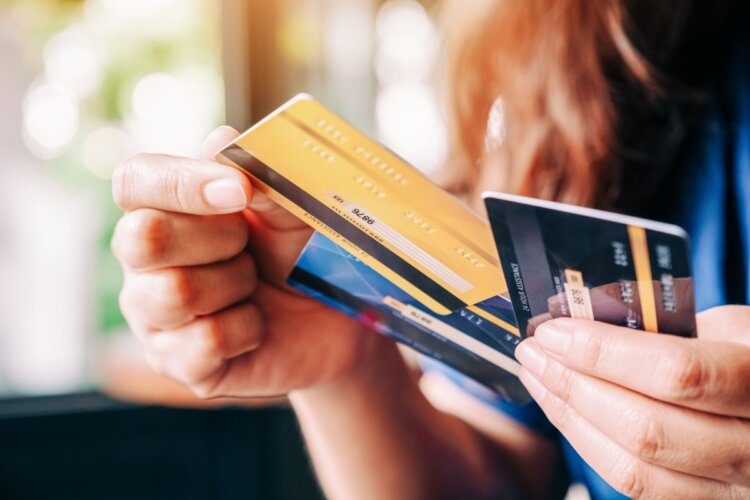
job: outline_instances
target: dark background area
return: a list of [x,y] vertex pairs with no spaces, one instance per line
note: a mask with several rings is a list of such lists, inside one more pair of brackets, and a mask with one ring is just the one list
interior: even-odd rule
[[283,499],[322,499],[307,458],[294,415],[286,408],[192,410],[123,404],[96,393],[76,395],[0,400],[0,496],[3,500],[24,499],[213,499],[236,498]]

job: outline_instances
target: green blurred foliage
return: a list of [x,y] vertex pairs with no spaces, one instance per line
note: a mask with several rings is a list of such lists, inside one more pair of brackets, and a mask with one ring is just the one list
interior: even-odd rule
[[[118,306],[118,295],[123,281],[120,267],[110,250],[110,243],[115,225],[121,214],[112,201],[110,181],[95,176],[82,166],[82,146],[84,134],[94,127],[106,123],[123,123],[130,111],[130,97],[137,80],[153,72],[169,72],[187,64],[207,67],[219,72],[218,2],[199,0],[201,12],[200,21],[191,29],[171,38],[140,36],[131,37],[127,32],[107,34],[103,77],[97,91],[82,100],[80,130],[73,142],[61,156],[46,162],[45,168],[51,175],[73,193],[82,193],[96,200],[103,224],[98,246],[98,260],[96,264],[96,292],[97,332],[104,334],[121,329],[125,323]],[[0,9],[6,12],[20,29],[24,38],[29,66],[39,74],[43,71],[43,53],[45,44],[51,37],[70,26],[84,20],[85,0],[0,0]]]

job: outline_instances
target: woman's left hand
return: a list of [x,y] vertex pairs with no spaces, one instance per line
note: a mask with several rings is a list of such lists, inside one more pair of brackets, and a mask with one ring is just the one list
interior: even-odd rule
[[668,335],[656,335],[587,320],[560,319],[548,321],[518,347],[516,354],[523,367],[520,374],[521,380],[548,417],[588,464],[618,491],[633,498],[750,498],[750,306],[724,306],[698,314],[698,339],[686,339]]

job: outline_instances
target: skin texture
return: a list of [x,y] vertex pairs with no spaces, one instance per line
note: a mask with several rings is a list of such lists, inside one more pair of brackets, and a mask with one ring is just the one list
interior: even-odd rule
[[[562,495],[553,479],[561,464],[558,446],[473,400],[434,374],[422,380],[422,392],[391,341],[362,329],[354,321],[288,289],[284,281],[312,230],[252,189],[244,174],[211,161],[214,154],[238,133],[223,126],[206,139],[202,160],[139,154],[120,164],[113,179],[113,196],[124,212],[111,245],[126,274],[120,306],[154,369],[169,376],[202,397],[253,397],[287,394],[297,413],[324,490],[330,498],[556,498]],[[553,423],[596,471],[621,492],[635,498],[747,498],[750,494],[750,340],[750,307],[717,308],[699,315],[699,339],[688,339],[642,333],[594,322],[558,318],[544,323],[518,349],[522,381]]]
[[748,498],[750,494],[750,393],[750,307],[728,306],[710,310],[699,315],[698,339],[684,339],[666,335],[655,335],[594,322],[569,319],[552,320],[538,327],[535,336],[523,342],[516,352],[523,366],[521,380],[552,422],[595,470],[614,487],[626,495],[635,498]]

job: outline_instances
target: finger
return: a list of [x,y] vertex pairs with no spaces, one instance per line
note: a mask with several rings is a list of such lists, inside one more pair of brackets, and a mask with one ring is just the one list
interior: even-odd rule
[[735,343],[682,338],[669,335],[657,335],[586,320],[558,319],[539,325],[534,337],[544,350],[570,368],[614,383],[659,400],[712,413],[742,417],[750,417],[750,387],[746,382],[750,376],[750,347]]
[[263,331],[263,323],[261,314],[257,306],[249,302],[244,302],[210,315],[201,317],[178,329],[147,334],[144,340],[150,362],[155,369],[180,383],[200,392],[202,387],[212,376],[221,371],[227,360],[256,349],[262,341]]
[[[252,235],[250,249],[258,261],[260,273],[265,279],[277,285],[284,286],[286,278],[313,232],[309,225],[272,200],[260,190],[256,188],[249,203],[249,210],[244,212]],[[204,144],[203,155],[209,158],[211,154],[223,149],[226,144],[237,137],[236,132],[226,127],[215,130]],[[218,155],[216,160],[252,172],[252,163],[256,160],[243,150],[237,148],[230,158]]]
[[[636,282],[622,280],[594,287],[590,291],[590,301],[595,312],[597,321],[614,324],[618,324],[632,311],[636,311],[641,309],[639,294],[632,294],[637,286]],[[694,332],[694,314],[669,314],[665,313],[657,315],[661,331],[676,332]],[[674,299],[677,304],[692,304],[693,287],[691,278],[675,278],[673,285]],[[549,312],[554,318],[565,317],[570,317],[570,308],[565,293],[560,293],[549,298],[547,302]],[[655,289],[655,298],[657,303],[662,303],[662,288],[658,285]],[[630,303],[625,303],[621,298],[625,295],[630,295]],[[537,326],[546,318],[542,318],[536,322]]]
[[[291,297],[285,292],[260,282],[252,301],[263,305],[263,314],[266,319],[286,315],[283,322],[274,321],[267,324],[264,341],[257,349],[229,360],[224,368],[202,387],[211,391],[201,393],[201,397],[262,397],[283,395],[294,389],[310,387],[332,380],[361,360],[362,353],[367,351],[373,342],[391,343],[387,339],[361,331],[354,320],[321,308],[307,300]],[[315,325],[318,329],[313,339],[309,334],[309,325]],[[318,355],[311,355],[313,348]],[[328,361],[321,364],[321,358]]]
[[138,209],[123,216],[117,224],[112,241],[112,249],[115,256],[129,268],[139,271],[163,267],[192,266],[203,265],[226,260],[242,252],[248,242],[248,225],[241,213],[216,216],[199,216],[167,212],[151,209]]
[[217,128],[208,135],[203,144],[201,150],[201,159],[208,160],[214,161],[217,153],[223,149],[233,141],[241,134],[233,128],[225,125]]
[[249,255],[243,253],[228,261],[204,266],[170,268],[129,275],[122,293],[121,307],[128,318],[153,330],[166,330],[173,329],[193,321],[196,317],[211,314],[249,297],[255,289],[257,282],[253,260]]
[[574,409],[545,388],[546,387],[523,367],[519,374],[521,381],[543,410],[545,414],[586,462],[608,483],[615,489],[630,498],[740,498],[750,490],[718,481],[691,475],[653,465],[632,455],[606,436]]
[[515,353],[525,370],[543,385],[545,389],[634,457],[652,464],[666,468],[735,484],[750,486],[750,424],[744,420],[719,416],[675,406],[651,399],[610,383],[574,371],[544,353],[533,338],[522,343]]
[[245,208],[252,195],[252,187],[246,176],[238,170],[211,161],[182,158],[165,155],[141,153],[128,158],[117,167],[112,177],[112,186],[113,196],[117,205],[125,211],[130,211],[142,208],[153,208],[175,212],[205,215],[237,212]]
[[746,345],[750,344],[750,306],[727,305],[713,308],[702,312],[697,315],[697,323],[698,337],[702,339],[720,341],[730,341],[742,343]]
[[[250,208],[263,222],[269,228],[282,231],[301,227],[304,223],[268,197],[261,189],[254,192],[250,204]],[[248,152],[237,146],[222,154],[216,154],[216,160],[245,172],[253,172],[260,162]],[[233,130],[218,129],[208,138],[204,147],[204,154],[208,155],[213,150],[217,149],[216,146],[225,140],[234,137]]]
[[[622,293],[620,288],[621,284],[626,283],[632,286],[632,282],[623,282],[612,283],[606,284],[590,289],[590,299],[593,309],[597,311],[597,320],[607,322],[615,322],[626,315],[628,308],[632,308],[637,309],[641,306],[637,295],[633,298],[634,302],[631,304],[625,304],[621,299]],[[561,293],[556,295],[551,296],[547,301],[550,317],[545,318],[544,320],[563,317],[570,317],[570,308],[567,297],[565,293]],[[537,327],[542,321],[537,321]]]
[[559,316],[554,316],[554,313],[544,313],[533,317],[529,319],[527,324],[526,331],[526,335],[530,337],[534,336],[537,328],[542,324]]
[[[236,148],[238,153],[231,155],[231,160],[218,153],[239,136],[238,132],[230,127],[225,126],[218,128],[211,133],[204,143],[202,150],[202,158],[209,160],[216,160],[248,172],[252,171],[251,163],[257,161],[249,154],[243,150]],[[252,210],[263,222],[266,227],[279,231],[294,230],[306,226],[304,222],[273,201],[266,195],[258,190],[254,190],[249,206]]]

